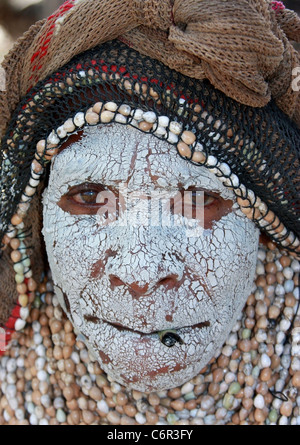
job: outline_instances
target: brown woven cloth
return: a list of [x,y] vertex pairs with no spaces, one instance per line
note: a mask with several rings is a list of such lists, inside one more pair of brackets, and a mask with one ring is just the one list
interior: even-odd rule
[[271,2],[267,0],[96,0],[68,0],[52,16],[34,25],[16,44],[3,63],[2,73],[6,80],[6,89],[0,93],[0,135],[3,133],[11,116],[22,96],[36,83],[66,63],[74,56],[101,43],[118,37],[136,50],[162,62],[171,68],[191,77],[202,79],[206,78],[216,87],[232,98],[246,105],[257,107],[265,106],[273,97],[284,112],[299,125],[300,121],[299,102],[300,93],[293,86],[293,69],[300,66],[300,58],[289,40],[300,41],[300,20],[297,14],[280,6],[280,2]]

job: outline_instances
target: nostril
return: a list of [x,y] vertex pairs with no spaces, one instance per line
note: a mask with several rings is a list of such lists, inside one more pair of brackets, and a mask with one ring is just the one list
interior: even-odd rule
[[161,285],[168,289],[170,289],[177,285],[178,285],[178,275],[174,275],[176,274],[165,277],[160,280],[159,279],[158,285]]
[[121,280],[121,279],[114,275],[109,275],[109,277],[111,284],[113,288],[119,286],[126,284]]

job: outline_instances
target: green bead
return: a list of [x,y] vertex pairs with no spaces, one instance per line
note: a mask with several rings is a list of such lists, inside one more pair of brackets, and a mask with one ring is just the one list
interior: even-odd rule
[[26,267],[30,267],[30,265],[31,263],[29,258],[25,258],[22,262],[23,266]]
[[256,378],[258,378],[258,377],[260,373],[260,368],[257,366],[255,366],[252,371],[252,376]]
[[39,297],[37,296],[36,296],[33,302],[33,306],[38,309],[38,307],[39,309],[41,305],[41,301]]
[[278,414],[276,410],[274,409],[273,409],[269,412],[269,416],[268,417],[271,422],[274,423],[276,422],[278,418]]
[[172,425],[176,424],[175,423],[178,419],[178,418],[175,414],[169,413],[166,418],[167,418],[167,420],[168,424]]
[[239,383],[238,382],[234,382],[229,386],[228,393],[228,394],[233,395],[237,394],[240,391],[241,387]]
[[187,401],[195,399],[196,397],[193,391],[190,392],[185,394],[184,396],[184,400]]
[[15,263],[13,267],[15,272],[17,273],[15,274],[23,275],[24,273],[24,267],[22,263]]
[[234,398],[232,394],[226,393],[223,399],[223,404],[224,408],[227,408],[225,409],[230,410],[233,406],[234,402]]
[[15,280],[17,284],[19,284],[23,283],[24,279],[24,275],[22,274],[17,273],[15,276]]
[[251,334],[251,330],[249,329],[245,329],[247,328],[243,329],[242,334],[242,339],[246,339],[250,338]]

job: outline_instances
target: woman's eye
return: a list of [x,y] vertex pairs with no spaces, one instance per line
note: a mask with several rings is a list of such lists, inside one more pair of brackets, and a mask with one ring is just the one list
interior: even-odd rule
[[186,203],[189,205],[196,206],[200,206],[207,207],[214,203],[218,200],[218,197],[212,195],[200,190],[201,191],[193,190],[195,191],[190,191],[184,194],[184,198]]
[[173,205],[169,208],[174,215],[183,216],[190,220],[198,220],[199,224],[203,224],[204,228],[211,228],[214,221],[218,221],[223,216],[231,211],[232,201],[225,200],[218,194],[204,191],[204,190],[191,189],[189,190],[180,190],[173,200]]
[[74,201],[80,204],[96,204],[97,202],[97,197],[99,193],[94,190],[87,190],[76,194],[72,196]]
[[206,193],[204,193],[203,196],[203,205],[205,206],[209,206],[209,205],[214,203],[217,199],[215,196],[210,195]]
[[115,211],[116,205],[116,197],[114,193],[101,184],[96,184],[84,183],[71,187],[66,194],[62,196],[58,204],[66,212],[73,214],[81,214],[92,215],[96,214],[101,208],[105,207],[107,212],[111,212]]

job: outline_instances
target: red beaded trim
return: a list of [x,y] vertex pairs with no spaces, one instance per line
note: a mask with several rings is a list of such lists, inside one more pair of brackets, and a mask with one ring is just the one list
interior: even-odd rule
[[46,33],[40,38],[39,45],[39,49],[33,54],[31,58],[32,72],[30,79],[33,83],[29,89],[30,90],[34,84],[38,81],[38,77],[35,73],[40,70],[43,66],[43,58],[47,55],[49,46],[53,35],[55,30],[57,20],[65,15],[69,10],[75,6],[75,0],[68,0],[60,6],[57,11],[56,11],[50,16],[49,16],[47,20],[48,24],[48,29]]
[[283,10],[285,9],[285,5],[282,2],[278,1],[272,1],[271,4],[272,9],[276,11]]

